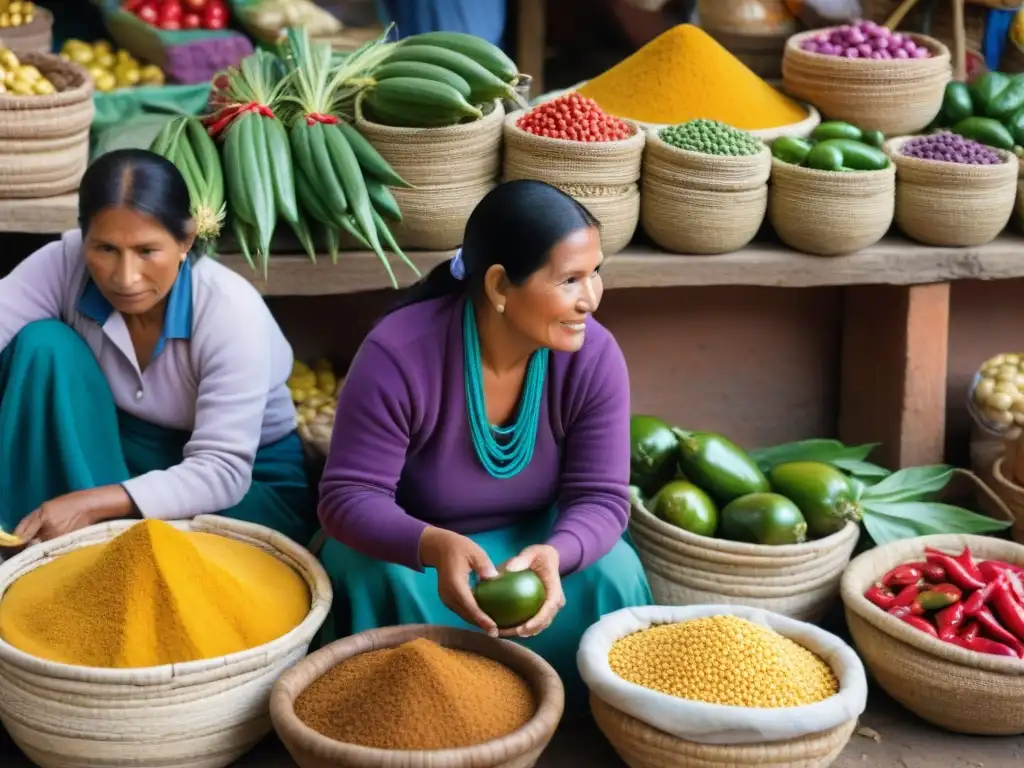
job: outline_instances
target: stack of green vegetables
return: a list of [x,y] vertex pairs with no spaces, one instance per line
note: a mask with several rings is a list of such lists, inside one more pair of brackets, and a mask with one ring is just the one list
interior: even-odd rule
[[875,445],[848,446],[831,439],[811,439],[746,453],[723,435],[675,429],[656,417],[635,414],[631,421],[631,482],[635,499],[664,521],[698,535],[765,545],[797,544],[835,534],[852,521],[861,521],[871,539],[878,544],[935,533],[986,533],[1004,530],[1008,524],[933,499],[951,480],[954,468],[942,465],[912,468],[891,472],[866,460]]
[[995,148],[1022,154],[1024,142],[1024,74],[1010,75],[998,72],[986,72],[969,85],[955,80],[947,85],[942,108],[933,127],[949,128],[954,133]]
[[772,144],[772,156],[786,163],[818,170],[838,172],[847,171],[879,171],[888,167],[890,161],[881,148],[885,139],[881,132],[873,130],[863,130],[852,124],[840,121],[830,121],[819,124],[812,132],[809,138],[781,137]]
[[313,261],[320,244],[337,262],[343,233],[380,258],[394,287],[398,285],[385,249],[395,254],[418,276],[418,270],[400,249],[389,227],[403,218],[390,187],[410,187],[354,126],[357,101],[388,124],[425,128],[451,124],[483,115],[478,104],[516,95],[510,83],[518,77],[513,64],[499,49],[476,37],[459,33],[429,33],[394,43],[386,42],[389,31],[350,54],[334,55],[329,44],[311,42],[305,30],[290,29],[276,54],[260,49],[214,80],[210,114],[200,119],[183,116],[170,122],[151,148],[173,162],[186,177],[198,226],[199,248],[212,253],[226,217],[246,261],[267,274],[271,245],[279,220],[287,223]]

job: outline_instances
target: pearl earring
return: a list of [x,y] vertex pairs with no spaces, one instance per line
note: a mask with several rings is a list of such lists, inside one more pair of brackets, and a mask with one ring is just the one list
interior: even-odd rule
[[499,314],[503,313],[506,307],[502,304],[496,305],[496,309]]

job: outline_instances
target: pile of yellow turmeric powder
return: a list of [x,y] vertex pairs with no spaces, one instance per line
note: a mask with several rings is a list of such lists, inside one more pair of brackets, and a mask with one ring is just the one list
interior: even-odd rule
[[683,24],[670,29],[609,70],[588,82],[579,89],[580,94],[595,100],[603,110],[618,117],[656,124],[676,124],[700,118],[717,120],[743,130],[770,129],[799,122],[807,118],[806,110],[764,81],[699,27]]
[[150,520],[137,523],[111,541],[69,552],[19,578],[0,599],[0,638],[30,655],[60,663],[109,668],[137,668],[214,658],[256,647],[286,634],[305,618],[310,608],[310,593],[304,580],[287,564],[254,546],[212,534],[180,531],[165,522]]

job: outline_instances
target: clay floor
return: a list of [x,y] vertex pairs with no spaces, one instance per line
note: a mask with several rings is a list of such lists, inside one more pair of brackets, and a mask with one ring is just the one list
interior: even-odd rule
[[[861,719],[861,734],[855,735],[834,768],[1020,768],[1024,759],[1024,736],[1001,738],[979,738],[948,734],[927,725],[879,694],[873,697],[868,710]],[[588,721],[559,733],[538,764],[538,768],[617,768],[624,765],[607,745],[593,724]],[[236,764],[239,768],[291,768],[295,765],[275,738],[269,738],[259,749]],[[31,764],[13,747],[0,730],[0,767],[5,768],[30,768]]]

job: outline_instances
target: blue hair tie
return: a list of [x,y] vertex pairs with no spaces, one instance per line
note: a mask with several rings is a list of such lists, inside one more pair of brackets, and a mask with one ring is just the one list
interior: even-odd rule
[[450,261],[450,273],[455,279],[460,281],[465,278],[465,267],[462,255],[462,249],[461,247],[457,249],[455,254]]

